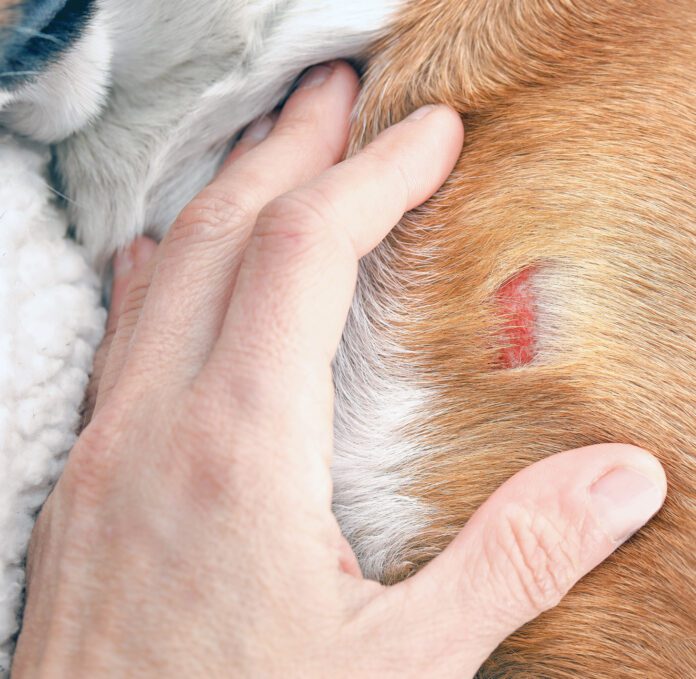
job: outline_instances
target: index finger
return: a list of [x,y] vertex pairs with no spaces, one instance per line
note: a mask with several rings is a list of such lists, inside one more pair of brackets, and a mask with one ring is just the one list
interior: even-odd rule
[[440,187],[452,169],[461,149],[464,133],[459,115],[443,105],[423,108],[382,134],[360,153],[329,170],[310,183],[273,201],[261,212],[243,260],[222,332],[203,376],[226,381],[233,393],[243,388],[242,398],[255,393],[255,411],[259,417],[274,417],[273,412],[297,413],[299,386],[330,392],[330,364],[342,333],[356,281],[358,259],[379,243],[406,212],[426,200]]

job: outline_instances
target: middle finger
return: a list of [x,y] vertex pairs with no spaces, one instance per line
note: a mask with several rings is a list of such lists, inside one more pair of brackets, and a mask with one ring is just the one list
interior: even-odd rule
[[275,197],[305,182],[340,160],[347,142],[350,114],[358,89],[357,75],[346,63],[317,67],[308,73],[286,105],[268,139],[232,163],[226,164],[216,179],[186,207],[157,251],[153,278],[138,321],[137,331],[130,343],[123,374],[149,375],[152,382],[188,381],[196,374],[208,355],[220,330],[242,252],[260,210]]

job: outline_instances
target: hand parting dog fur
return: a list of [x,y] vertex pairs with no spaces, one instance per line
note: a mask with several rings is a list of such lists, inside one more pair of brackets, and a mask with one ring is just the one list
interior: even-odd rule
[[[696,483],[696,211],[695,5],[692,0],[306,0],[215,0],[202,7],[182,0],[0,0],[0,83],[0,120],[14,132],[54,145],[55,168],[70,219],[96,267],[140,232],[161,236],[187,201],[211,178],[230,143],[246,123],[277,105],[302,69],[325,59],[352,56],[368,67],[354,125],[353,150],[421,104],[443,101],[462,113],[468,138],[459,164],[440,193],[406,218],[379,249],[363,261],[356,298],[336,361],[335,512],[367,576],[390,582],[406,577],[440,552],[484,498],[519,468],[558,450],[610,440],[634,443],[656,452],[669,472],[668,503],[655,521],[576,587],[564,603],[505,642],[480,671],[483,678],[609,676],[620,679],[690,676],[696,663],[692,634],[696,588],[694,487]],[[0,457],[6,470],[1,495],[0,534],[9,546],[0,563],[10,578],[0,582],[2,633],[11,633],[21,585],[21,561],[32,518],[70,443],[91,353],[100,333],[95,282],[75,246],[63,240],[65,218],[48,200],[41,157],[5,137],[0,168],[11,184],[0,185],[0,235],[13,287],[0,288],[0,348],[13,347],[4,365],[0,424],[12,434]],[[43,285],[35,300],[28,285]]]

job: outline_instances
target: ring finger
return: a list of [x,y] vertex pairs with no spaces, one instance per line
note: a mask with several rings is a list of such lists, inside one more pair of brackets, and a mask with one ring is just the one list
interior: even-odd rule
[[118,380],[126,363],[149,384],[172,380],[179,381],[192,378],[205,360],[216,338],[225,313],[240,256],[259,211],[272,199],[314,177],[340,159],[344,151],[348,133],[349,117],[358,89],[357,75],[346,63],[316,67],[309,72],[284,108],[267,140],[259,144],[259,138],[268,122],[262,120],[242,142],[243,157],[238,155],[226,163],[218,176],[183,212],[155,255],[152,282],[139,314],[137,344],[132,343],[133,326],[117,330],[104,374],[109,375],[99,390],[97,409]]

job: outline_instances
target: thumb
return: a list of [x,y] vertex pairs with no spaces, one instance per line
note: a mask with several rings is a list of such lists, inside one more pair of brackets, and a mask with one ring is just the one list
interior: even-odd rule
[[599,445],[551,456],[518,473],[483,504],[448,548],[416,576],[387,591],[387,597],[395,597],[388,609],[400,611],[395,631],[407,656],[431,659],[430,668],[440,667],[442,675],[473,676],[488,656],[507,636],[546,610],[555,606],[576,582],[606,558],[657,512],[666,497],[666,478],[658,461],[645,451],[628,445]]

